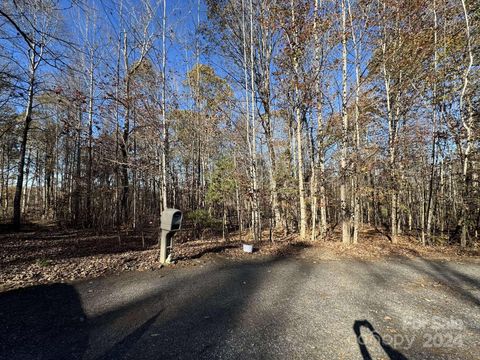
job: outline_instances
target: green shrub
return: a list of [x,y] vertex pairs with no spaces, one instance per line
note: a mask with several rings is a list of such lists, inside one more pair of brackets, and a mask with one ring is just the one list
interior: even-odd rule
[[222,219],[215,218],[211,216],[207,210],[203,209],[197,209],[186,214],[185,217],[187,221],[191,221],[196,228],[200,230],[209,229],[216,231],[222,231]]

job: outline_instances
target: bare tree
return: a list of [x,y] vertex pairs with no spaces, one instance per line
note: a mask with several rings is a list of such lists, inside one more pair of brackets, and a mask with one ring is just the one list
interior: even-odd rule
[[16,228],[20,227],[21,223],[21,207],[25,165],[25,159],[28,137],[31,125],[34,100],[38,84],[37,74],[40,66],[45,59],[45,50],[50,40],[48,32],[54,24],[53,3],[35,1],[30,4],[8,4],[0,10],[0,15],[5,18],[8,24],[16,34],[13,38],[19,37],[25,46],[21,49],[22,55],[26,57],[27,69],[26,73],[27,79],[26,103],[24,107],[23,128],[22,139],[20,145],[20,158],[18,164],[16,189],[13,204],[14,209],[13,218],[13,223]]

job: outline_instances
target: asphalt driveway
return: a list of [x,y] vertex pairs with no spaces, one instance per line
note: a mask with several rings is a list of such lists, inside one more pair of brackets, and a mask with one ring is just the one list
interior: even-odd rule
[[21,289],[0,294],[0,358],[5,359],[480,359],[480,266],[474,262],[442,262],[422,260],[339,261],[317,261],[291,258],[273,259],[251,262],[232,262],[222,261],[180,269],[163,269],[159,271],[129,273],[73,284],[58,284]]

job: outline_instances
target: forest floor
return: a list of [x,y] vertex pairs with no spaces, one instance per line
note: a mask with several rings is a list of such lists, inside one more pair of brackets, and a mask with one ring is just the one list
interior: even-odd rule
[[[161,268],[157,243],[157,234],[153,230],[134,233],[99,233],[87,230],[62,230],[52,226],[32,226],[19,233],[12,233],[4,229],[0,229],[0,291],[40,284],[72,281],[128,271],[147,271]],[[458,246],[422,246],[413,238],[405,236],[401,238],[398,244],[392,244],[386,236],[371,228],[366,228],[361,231],[358,244],[346,246],[339,242],[340,234],[333,233],[327,241],[300,241],[294,236],[284,236],[280,234],[273,234],[274,241],[263,240],[255,245],[253,254],[244,253],[242,249],[242,238],[237,234],[224,241],[218,238],[175,243],[174,254],[175,264],[169,265],[175,267],[187,267],[216,261],[218,259],[241,260],[263,260],[271,256],[280,257],[293,256],[301,259],[320,260],[333,260],[346,259],[369,260],[389,258],[416,258],[446,260],[471,259],[480,261],[480,249],[474,248],[462,249]],[[269,238],[267,233],[263,238]]]

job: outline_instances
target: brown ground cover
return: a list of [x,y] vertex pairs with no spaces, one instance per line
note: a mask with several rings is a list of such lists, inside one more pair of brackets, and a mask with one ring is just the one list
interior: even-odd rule
[[[158,260],[157,234],[154,229],[146,229],[141,232],[114,232],[101,234],[88,230],[76,230],[60,229],[50,226],[28,228],[20,233],[0,232],[0,291],[38,284],[71,281],[90,278],[132,270],[147,271],[158,269],[162,267]],[[374,229],[362,229],[359,244],[346,246],[339,242],[340,234],[332,233],[326,241],[300,241],[294,236],[285,236],[279,233],[272,236],[273,242],[266,232],[264,240],[256,244],[254,254],[243,253],[242,244],[248,235],[233,234],[226,242],[216,238],[182,242],[182,236],[177,240],[174,252],[175,266],[195,266],[206,262],[222,260],[262,259],[269,256],[289,256],[319,260],[331,260],[348,258],[370,260],[393,257],[441,259],[446,260],[458,259],[480,260],[480,249],[472,248],[462,249],[458,246],[422,246],[413,238],[405,236],[401,238],[398,244],[393,244],[383,235]]]

